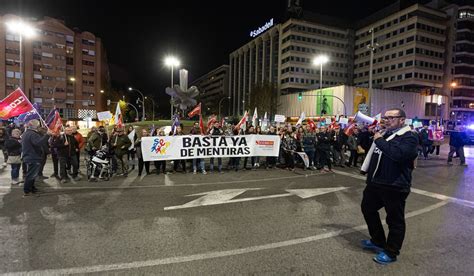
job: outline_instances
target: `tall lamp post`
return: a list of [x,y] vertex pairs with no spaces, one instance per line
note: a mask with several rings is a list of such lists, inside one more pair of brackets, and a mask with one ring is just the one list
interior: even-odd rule
[[6,23],[6,25],[9,31],[15,34],[19,34],[19,46],[20,68],[20,72],[19,87],[24,90],[23,75],[23,69],[24,71],[23,62],[23,56],[22,45],[23,37],[27,38],[31,38],[35,35],[35,31],[33,27],[30,25],[22,21],[10,21]]
[[[173,78],[174,74],[174,68],[180,66],[180,62],[176,57],[172,56],[169,56],[165,58],[165,62],[164,60],[166,66],[170,67],[171,71],[171,83],[170,88],[173,88],[174,82]],[[173,102],[174,100],[172,96],[170,106],[171,104],[171,120],[172,118],[174,113]]]
[[154,112],[155,103],[153,99],[151,98],[149,98],[145,96],[145,100],[148,99],[152,101],[152,118],[153,122],[154,120],[155,110]]
[[369,31],[370,34],[371,32],[371,41],[370,45],[367,45],[367,47],[370,51],[369,80],[368,87],[369,91],[368,100],[368,114],[370,117],[371,113],[372,97],[373,89],[372,91],[373,77],[373,65],[374,53],[376,49],[379,45],[378,43],[375,43],[374,33],[374,29],[372,27]]
[[142,97],[142,121],[145,121],[145,107],[144,100],[145,102],[145,97],[141,91],[137,89],[130,87],[127,89],[130,91],[135,91],[139,93]]
[[454,90],[457,86],[457,83],[454,81],[452,81],[450,85],[451,89],[450,98],[450,108],[449,113],[450,111],[450,116],[451,120],[453,120],[453,116],[455,121],[457,120],[456,115],[452,110],[453,106],[454,108],[454,103],[453,99],[454,95]]
[[223,97],[219,102],[218,108],[219,110],[219,118],[221,118],[221,107],[222,101],[226,99],[230,100],[232,98],[229,96],[225,97]]
[[323,68],[323,64],[326,64],[329,60],[329,58],[325,55],[319,55],[313,59],[313,65],[318,66],[320,66],[320,93],[321,111],[322,109],[322,98],[321,100],[322,92],[322,78],[323,74],[322,72]]

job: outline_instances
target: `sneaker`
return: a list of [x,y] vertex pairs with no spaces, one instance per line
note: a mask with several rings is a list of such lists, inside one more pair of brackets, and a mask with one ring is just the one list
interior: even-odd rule
[[77,176],[73,178],[74,182],[75,180],[76,182],[81,180],[81,177]]
[[197,171],[195,170],[193,170],[193,174],[197,174]]
[[219,169],[219,173],[222,174],[224,173],[224,171],[220,170]]
[[452,161],[448,161],[447,164],[448,165],[450,166],[453,165]]
[[370,250],[375,252],[376,253],[382,252],[384,250],[383,248],[376,245],[370,240],[361,240],[361,244],[363,249],[366,250]]
[[465,163],[460,163],[460,166],[469,166]]
[[383,251],[379,253],[372,259],[376,262],[380,264],[385,265],[392,263],[396,261],[396,257],[391,257],[387,255],[384,251]]
[[203,175],[206,175],[207,173],[204,169],[202,172]]
[[61,179],[60,182],[62,184],[68,183],[69,182],[65,179]]

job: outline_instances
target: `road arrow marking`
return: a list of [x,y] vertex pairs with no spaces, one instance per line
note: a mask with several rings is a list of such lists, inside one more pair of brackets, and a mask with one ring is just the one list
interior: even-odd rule
[[335,188],[326,188],[304,189],[297,189],[285,190],[289,193],[284,194],[280,194],[264,196],[246,198],[236,199],[232,199],[238,196],[249,190],[260,190],[260,188],[236,189],[230,189],[213,191],[190,195],[187,196],[198,196],[202,195],[202,197],[184,204],[182,205],[165,207],[164,210],[172,210],[190,208],[204,206],[217,205],[222,204],[242,202],[258,200],[265,199],[285,197],[290,196],[297,196],[304,199],[320,195],[347,189],[349,187],[337,187]]

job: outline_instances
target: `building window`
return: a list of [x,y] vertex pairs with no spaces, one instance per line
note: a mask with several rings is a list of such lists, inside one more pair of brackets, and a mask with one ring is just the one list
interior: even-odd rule
[[53,54],[51,53],[46,52],[42,52],[42,57],[46,57],[51,58],[53,57]]

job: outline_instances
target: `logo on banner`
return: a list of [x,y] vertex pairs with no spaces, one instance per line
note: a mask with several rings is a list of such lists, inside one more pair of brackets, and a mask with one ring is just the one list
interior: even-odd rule
[[274,145],[274,141],[265,141],[257,140],[256,143],[257,145],[266,146],[272,146]]
[[160,138],[156,138],[155,140],[154,138],[154,142],[152,146],[151,151],[153,153],[158,153],[162,155],[166,154],[166,151],[168,147],[169,147],[171,143],[169,142],[165,142],[164,139]]

